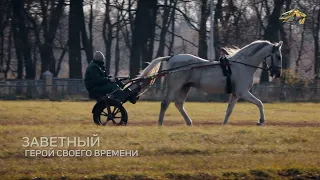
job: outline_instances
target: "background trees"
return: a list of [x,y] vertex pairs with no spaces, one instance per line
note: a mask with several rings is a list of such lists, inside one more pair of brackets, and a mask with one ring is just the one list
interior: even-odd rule
[[[107,73],[118,75],[127,75],[134,76],[150,61],[156,57],[180,53],[187,53],[196,54],[203,58],[208,58],[209,8],[210,0],[197,0],[193,1],[183,0],[24,0],[20,1],[6,0],[0,0],[0,71],[3,79],[38,79],[43,72],[49,70],[57,77],[82,78],[87,63],[91,61],[94,50],[99,50],[105,53],[107,69]],[[284,41],[283,54],[284,59],[283,68],[293,68],[299,75],[310,78],[316,78],[320,70],[320,57],[319,46],[320,2],[316,0],[305,1],[301,0],[215,0],[215,20],[214,18],[216,56],[219,57],[221,46],[242,46],[258,39],[263,39],[275,42],[280,40]],[[307,14],[307,20],[304,26],[291,23],[282,23],[279,19],[280,14],[293,8],[298,8]],[[265,82],[269,80],[267,72],[262,72],[260,81]]]

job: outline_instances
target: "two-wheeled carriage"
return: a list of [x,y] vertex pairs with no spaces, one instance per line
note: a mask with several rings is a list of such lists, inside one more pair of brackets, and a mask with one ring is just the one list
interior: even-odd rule
[[[125,126],[128,121],[128,115],[126,109],[122,105],[127,102],[128,99],[126,97],[125,99],[117,97],[115,92],[119,90],[118,89],[106,95],[102,95],[95,97],[89,97],[97,101],[92,110],[94,123],[98,125],[106,125],[110,121],[114,125],[118,126],[122,125]],[[129,92],[125,90],[130,87],[130,92],[138,92],[137,99],[154,83],[154,77],[142,78],[131,79],[128,77],[114,77],[115,82],[119,87],[123,93]]]

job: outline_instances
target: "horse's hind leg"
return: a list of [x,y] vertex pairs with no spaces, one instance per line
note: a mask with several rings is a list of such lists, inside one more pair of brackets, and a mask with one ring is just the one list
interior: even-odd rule
[[163,125],[163,121],[165,113],[169,106],[172,100],[173,102],[174,98],[174,97],[176,93],[176,90],[171,88],[172,87],[168,87],[167,93],[165,99],[161,102],[161,106],[158,122],[158,126],[162,126]]
[[184,108],[184,103],[186,99],[188,93],[190,89],[190,87],[188,86],[184,86],[178,93],[178,94],[175,99],[175,105],[176,107],[179,111],[185,120],[187,125],[190,126],[192,126],[192,121],[189,117]]
[[257,125],[263,125],[263,124],[265,121],[264,108],[262,102],[248,91],[248,92],[242,94],[241,98],[242,98],[256,105],[257,105],[258,109],[259,107],[260,115],[260,119],[258,123],[257,121]]
[[181,86],[177,85],[179,86],[168,86],[168,88],[167,92],[166,97],[161,103],[161,108],[159,116],[158,125],[158,126],[162,126],[163,125],[163,121],[165,113],[169,106],[171,102],[172,101],[176,99],[175,97],[176,97],[181,88]]
[[165,113],[169,106],[171,101],[173,101],[168,98],[167,98],[161,102],[161,108],[159,116],[158,125],[158,126],[162,126],[163,125],[163,121]]
[[227,124],[229,118],[233,110],[233,109],[239,98],[239,96],[238,98],[235,94],[231,93],[233,94],[230,94],[230,97],[228,105],[226,112],[225,118],[223,124]]

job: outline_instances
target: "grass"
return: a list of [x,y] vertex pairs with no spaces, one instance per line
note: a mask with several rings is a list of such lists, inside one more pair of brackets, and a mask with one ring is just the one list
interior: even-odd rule
[[[194,127],[190,128],[185,126],[185,122],[172,104],[169,108],[162,129],[156,126],[160,106],[160,102],[140,102],[135,105],[127,104],[125,106],[129,115],[129,122],[127,127],[101,126],[93,125],[91,110],[95,102],[62,102],[40,101],[0,101],[0,173],[1,179],[259,179],[320,178],[320,142],[319,138],[320,130],[320,104],[312,103],[287,103],[265,104],[267,121],[265,127],[256,127],[255,123],[259,117],[258,109],[253,105],[245,103],[237,104],[227,126],[221,126],[227,104],[223,103],[187,103],[186,108],[194,123]],[[139,150],[139,157],[25,157],[24,152],[27,148],[22,147],[23,142],[22,137],[90,137],[94,134],[98,134],[100,138],[100,147],[59,147],[54,149],[70,149]],[[46,148],[32,148],[36,149],[48,149]]]

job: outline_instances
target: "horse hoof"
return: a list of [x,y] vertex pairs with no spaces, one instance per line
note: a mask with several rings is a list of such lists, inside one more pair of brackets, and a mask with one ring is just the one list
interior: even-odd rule
[[259,126],[263,126],[263,123],[259,122],[257,122],[256,125]]

